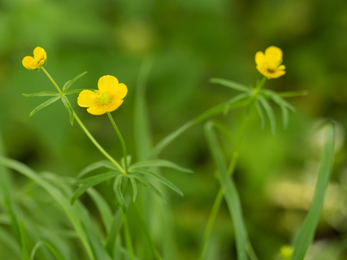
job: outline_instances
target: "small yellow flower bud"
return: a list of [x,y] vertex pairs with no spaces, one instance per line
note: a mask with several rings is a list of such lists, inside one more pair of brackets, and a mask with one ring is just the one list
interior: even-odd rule
[[27,56],[23,58],[22,63],[24,67],[30,70],[38,70],[42,67],[46,65],[47,61],[47,55],[44,49],[40,47],[36,47],[33,52],[33,57],[31,56]]
[[270,79],[271,78],[277,78],[285,74],[285,66],[281,65],[282,61],[282,58],[283,54],[281,49],[272,45],[265,50],[265,55],[264,53],[260,51],[256,53],[255,60],[257,66],[256,67],[260,73]]

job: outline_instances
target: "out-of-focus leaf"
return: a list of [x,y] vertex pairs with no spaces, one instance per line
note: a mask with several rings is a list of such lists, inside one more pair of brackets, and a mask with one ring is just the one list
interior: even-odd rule
[[78,75],[74,78],[73,79],[66,82],[63,87],[63,93],[67,92],[68,90],[74,82],[83,76],[88,72],[86,71]]
[[79,179],[88,173],[96,169],[103,167],[116,171],[119,171],[119,169],[115,167],[115,165],[109,161],[107,160],[102,160],[93,163],[87,166],[78,174],[76,178]]
[[246,86],[236,82],[229,80],[218,78],[211,78],[210,81],[212,83],[220,84],[220,85],[228,87],[239,91],[246,92],[251,91],[249,90],[251,89]]
[[273,110],[268,102],[263,96],[259,95],[258,98],[260,102],[264,108],[268,116],[270,123],[272,133],[275,134],[276,132],[276,120],[275,115],[273,111]]
[[63,96],[62,99],[62,101],[67,110],[69,114],[69,117],[71,126],[73,126],[74,118],[74,112],[70,103],[66,96]]
[[189,173],[193,173],[194,172],[189,169],[187,169],[179,166],[172,162],[167,160],[162,160],[159,159],[155,160],[150,160],[137,162],[130,166],[129,171],[140,168],[144,168],[149,167],[147,168],[158,167],[165,167],[170,168],[183,172]]
[[120,175],[116,177],[114,183],[114,190],[117,200],[121,207],[124,213],[126,212],[126,206],[124,198],[122,191],[123,175]]
[[60,94],[56,92],[48,91],[43,91],[45,92],[33,93],[28,94],[22,93],[23,96],[28,97],[34,97],[41,96],[39,97],[46,96],[59,96],[60,98]]

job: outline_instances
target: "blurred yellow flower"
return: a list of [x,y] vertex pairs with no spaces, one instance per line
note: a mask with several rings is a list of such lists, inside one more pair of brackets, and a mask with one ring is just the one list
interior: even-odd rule
[[284,260],[290,260],[292,257],[294,250],[294,248],[290,246],[286,245],[285,245],[280,248],[280,257]]
[[271,78],[277,78],[285,74],[285,66],[281,65],[282,61],[282,58],[283,54],[281,49],[272,45],[265,50],[265,55],[264,53],[260,51],[256,53],[255,57],[256,67],[260,73],[270,79]]
[[36,47],[33,52],[33,57],[31,56],[27,56],[23,58],[22,63],[24,67],[30,70],[39,70],[42,66],[46,65],[47,59],[47,55],[44,49],[40,47]]
[[125,84],[119,82],[117,78],[109,75],[105,75],[99,79],[98,84],[98,90],[93,91],[87,90],[83,90],[79,95],[77,101],[78,105],[82,107],[88,107],[87,112],[93,115],[101,115],[107,112],[111,112],[117,109],[123,102],[124,97],[127,95],[127,88]]

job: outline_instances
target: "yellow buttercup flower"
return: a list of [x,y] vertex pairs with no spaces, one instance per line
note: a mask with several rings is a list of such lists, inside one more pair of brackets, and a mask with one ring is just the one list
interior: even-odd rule
[[82,107],[88,107],[87,112],[93,115],[101,115],[107,112],[111,112],[117,109],[123,102],[124,97],[126,96],[128,91],[126,85],[122,83],[121,84],[115,76],[105,75],[99,79],[98,84],[98,90],[93,91],[87,90],[83,90],[79,95],[77,101],[78,105]]
[[256,67],[260,73],[270,79],[271,78],[277,78],[285,74],[285,66],[281,65],[282,61],[282,58],[283,54],[281,49],[272,45],[265,50],[265,55],[264,53],[260,51],[256,53],[255,57]]
[[46,65],[47,61],[47,55],[44,49],[40,47],[36,47],[33,52],[33,57],[31,56],[27,56],[23,58],[22,63],[24,67],[30,70],[39,70],[42,66]]

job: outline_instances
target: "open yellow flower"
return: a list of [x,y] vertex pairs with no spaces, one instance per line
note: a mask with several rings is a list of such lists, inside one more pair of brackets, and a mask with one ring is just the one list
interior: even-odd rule
[[36,47],[33,52],[33,57],[31,56],[27,56],[23,58],[22,63],[24,67],[30,70],[39,70],[42,66],[46,65],[47,59],[47,55],[44,49],[40,47]]
[[260,73],[270,79],[271,78],[277,78],[285,74],[285,66],[281,65],[282,61],[282,58],[283,54],[281,49],[272,45],[265,50],[265,55],[264,53],[260,51],[256,53],[255,57],[256,67]]
[[98,90],[93,91],[87,90],[83,90],[79,95],[77,101],[78,105],[82,107],[88,107],[87,112],[93,115],[101,115],[107,112],[111,112],[117,109],[123,102],[124,97],[126,96],[128,91],[126,85],[122,83],[121,84],[115,76],[105,75],[99,79],[98,84]]

